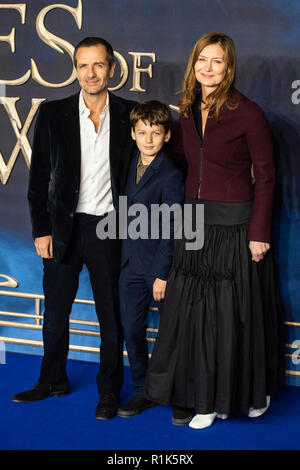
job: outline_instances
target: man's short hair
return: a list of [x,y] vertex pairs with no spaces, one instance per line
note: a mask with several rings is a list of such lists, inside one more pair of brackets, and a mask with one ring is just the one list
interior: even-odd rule
[[149,101],[144,101],[135,105],[130,114],[130,122],[133,129],[135,128],[136,123],[141,119],[145,124],[149,123],[151,127],[153,125],[162,125],[165,129],[166,133],[171,127],[172,121],[172,115],[169,106],[161,102],[154,100],[147,100]]
[[76,69],[77,65],[77,63],[76,56],[77,52],[80,47],[89,47],[99,45],[103,45],[106,49],[107,60],[109,65],[110,69],[115,61],[113,49],[110,43],[105,40],[105,39],[97,37],[87,37],[79,42],[76,46],[74,50],[73,57],[73,61]]

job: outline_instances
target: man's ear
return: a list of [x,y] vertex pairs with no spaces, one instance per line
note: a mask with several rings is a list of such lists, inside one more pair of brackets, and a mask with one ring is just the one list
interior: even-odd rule
[[115,70],[116,65],[115,61],[111,66],[110,71],[110,78],[113,78]]
[[131,131],[131,136],[133,140],[136,140],[134,129],[132,126]]

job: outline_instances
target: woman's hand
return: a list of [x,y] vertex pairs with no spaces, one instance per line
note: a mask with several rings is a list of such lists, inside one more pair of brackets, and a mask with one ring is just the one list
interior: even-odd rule
[[153,296],[154,300],[159,302],[160,301],[164,299],[165,292],[167,281],[162,280],[158,278],[156,278],[153,284]]
[[258,262],[263,259],[264,256],[270,248],[270,244],[269,243],[253,241],[250,241],[249,244],[249,248],[251,252],[252,257],[252,261]]

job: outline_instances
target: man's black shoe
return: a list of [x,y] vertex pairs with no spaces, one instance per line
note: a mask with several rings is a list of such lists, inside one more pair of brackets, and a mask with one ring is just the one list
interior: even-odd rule
[[69,385],[67,380],[59,384],[51,385],[46,384],[42,384],[38,381],[33,388],[24,392],[18,393],[12,397],[12,401],[17,402],[21,402],[28,403],[38,401],[43,399],[51,395],[57,395],[55,396],[67,394],[69,391]]
[[106,393],[108,394],[104,394],[100,395],[100,399],[95,412],[95,417],[98,419],[108,420],[116,416],[119,406],[119,401],[117,397],[111,393]]
[[126,404],[120,407],[118,411],[118,415],[122,417],[130,417],[134,416],[138,414],[144,410],[155,407],[156,403],[153,402],[148,400],[143,397],[141,397],[133,396]]
[[191,420],[192,418],[192,414],[190,410],[189,409],[173,406],[172,424],[177,425],[184,425],[188,424]]

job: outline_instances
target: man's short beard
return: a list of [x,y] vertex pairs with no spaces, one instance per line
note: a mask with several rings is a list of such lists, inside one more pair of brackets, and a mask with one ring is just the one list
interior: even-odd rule
[[85,88],[82,88],[85,93],[89,95],[94,96],[101,94],[104,92],[106,92],[108,87],[108,84],[105,85],[107,86],[100,86],[102,87],[96,90],[92,91],[91,91]]
[[106,90],[104,89],[100,89],[102,90],[99,90],[92,92],[85,90],[84,90],[87,94],[92,95],[96,95],[100,94],[104,91]]

